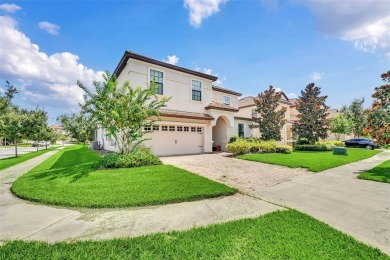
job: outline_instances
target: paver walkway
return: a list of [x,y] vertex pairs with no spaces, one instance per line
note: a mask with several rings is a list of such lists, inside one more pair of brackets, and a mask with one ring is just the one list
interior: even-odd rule
[[[390,184],[356,179],[357,175],[374,167],[385,161],[390,159],[390,151],[386,151],[368,159],[313,174],[304,174],[303,170],[286,168],[265,164],[224,157],[219,154],[175,157],[163,158],[164,163],[169,163],[202,175],[208,178],[227,184],[253,196],[281,205],[287,206],[306,213],[354,237],[359,240],[379,248],[390,255]],[[288,172],[283,172],[280,168]]]
[[117,237],[126,237],[173,230],[182,230],[214,223],[219,223],[241,218],[254,217],[277,210],[283,210],[283,208],[252,197],[239,194],[232,196],[189,202],[158,206],[118,209],[71,209],[59,208],[35,204],[17,198],[10,193],[10,186],[17,177],[31,169],[55,153],[57,151],[52,151],[28,161],[6,169],[0,172],[0,243],[10,239],[40,240],[52,242],[59,241],[69,241],[87,239],[103,239]]

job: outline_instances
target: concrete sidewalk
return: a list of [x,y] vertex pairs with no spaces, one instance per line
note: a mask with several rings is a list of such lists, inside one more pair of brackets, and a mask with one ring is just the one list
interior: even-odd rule
[[137,236],[152,233],[186,229],[243,218],[254,217],[277,210],[283,210],[283,208],[252,197],[239,194],[232,196],[197,201],[158,206],[118,209],[72,209],[58,208],[34,204],[17,198],[11,194],[10,187],[13,181],[58,151],[52,151],[28,161],[7,169],[0,171],[0,243],[10,239],[38,240],[51,242],[60,241],[68,241],[90,239],[105,239],[119,237]]
[[390,255],[390,184],[357,179],[357,175],[375,167],[385,161],[390,159],[390,151],[386,151],[368,159],[331,169],[315,174],[283,183],[270,187],[262,187],[255,191],[253,195],[262,199],[297,209],[325,222],[335,228],[350,235],[363,242],[379,248],[384,252]]

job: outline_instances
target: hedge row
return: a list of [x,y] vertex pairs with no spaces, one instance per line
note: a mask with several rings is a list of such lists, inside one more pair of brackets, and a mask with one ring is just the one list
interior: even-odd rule
[[292,151],[292,147],[284,145],[277,145],[276,141],[264,141],[258,140],[253,138],[249,139],[238,138],[237,140],[231,143],[227,144],[227,150],[235,155],[239,155],[251,153],[277,153],[275,152],[284,153],[291,153]]
[[331,151],[332,149],[332,147],[331,146],[323,145],[295,145],[294,148],[294,150],[299,151]]

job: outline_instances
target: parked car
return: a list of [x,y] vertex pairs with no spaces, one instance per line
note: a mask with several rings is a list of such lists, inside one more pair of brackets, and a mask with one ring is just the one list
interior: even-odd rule
[[35,142],[37,143],[33,143],[32,146],[33,147],[44,147],[45,146],[45,142]]
[[368,150],[379,148],[379,146],[372,141],[374,140],[363,138],[351,138],[353,139],[349,139],[342,142],[344,142],[346,147],[359,147],[364,148]]

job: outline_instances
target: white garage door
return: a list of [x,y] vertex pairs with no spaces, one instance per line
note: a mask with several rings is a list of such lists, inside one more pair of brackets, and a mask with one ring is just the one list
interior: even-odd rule
[[197,126],[169,125],[160,125],[154,132],[149,135],[152,139],[145,144],[150,147],[152,152],[157,155],[171,155],[192,154],[203,153],[203,142],[204,128]]

